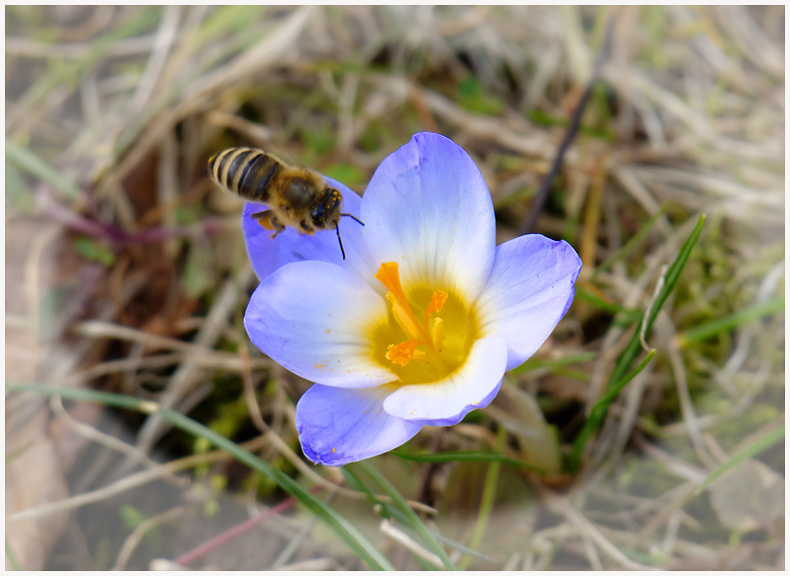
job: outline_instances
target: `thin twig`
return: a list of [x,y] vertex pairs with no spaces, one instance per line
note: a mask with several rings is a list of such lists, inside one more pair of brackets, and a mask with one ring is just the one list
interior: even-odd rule
[[183,516],[185,509],[182,505],[147,519],[138,525],[132,533],[125,540],[117,557],[112,569],[116,571],[124,570],[134,551],[147,533],[156,528],[162,525],[176,520]]
[[[281,570],[296,552],[301,544],[310,534],[318,522],[318,516],[313,516],[293,539],[288,544],[277,557],[269,569],[272,570]],[[325,503],[329,505],[335,498],[337,492],[332,492],[325,498]]]
[[78,324],[74,330],[80,335],[95,339],[106,338],[138,343],[151,349],[174,350],[178,353],[148,357],[137,360],[122,359],[105,362],[72,377],[76,380],[85,380],[109,373],[138,368],[157,368],[183,361],[186,355],[198,366],[208,368],[213,367],[220,370],[243,371],[248,366],[258,369],[265,369],[271,367],[271,361],[267,359],[249,359],[248,364],[232,353],[219,351],[208,347],[154,334],[113,323],[90,320]]
[[[624,554],[575,508],[570,503],[565,497],[550,495],[545,500],[549,508],[565,516],[579,531],[587,534],[591,540],[597,544],[605,554],[626,568],[633,570],[656,570],[657,568],[637,563],[633,561]],[[544,496],[549,495],[548,491],[544,491]]]
[[[72,510],[88,504],[99,502],[159,479],[168,477],[176,472],[194,467],[206,463],[223,460],[231,457],[226,451],[218,449],[204,454],[200,454],[172,461],[154,468],[130,475],[102,488],[86,493],[37,507],[24,510],[10,516],[6,517],[6,523],[11,524],[29,518],[37,518],[47,516],[58,512]],[[259,437],[241,445],[244,449],[251,450],[266,444],[265,437]]]
[[379,529],[384,535],[400,544],[420,558],[439,569],[444,569],[444,564],[438,556],[427,550],[408,535],[396,527],[390,520],[385,518],[379,525]]
[[[255,276],[251,266],[247,265],[238,279],[228,279],[221,288],[211,310],[194,341],[195,349],[212,347],[219,337],[228,316],[235,307],[242,289],[251,283]],[[166,407],[173,407],[183,402],[199,378],[201,371],[194,359],[202,353],[191,351],[172,377],[168,388],[159,400],[160,404]],[[155,414],[148,417],[138,434],[137,447],[146,453],[169,427],[160,416]],[[135,460],[127,459],[118,468],[119,473],[126,471],[134,464]],[[194,395],[190,403],[196,402]]]
[[[141,460],[147,468],[158,468],[160,464],[152,460],[143,454],[137,454],[136,448],[132,445],[126,443],[112,435],[106,434],[94,427],[75,420],[64,408],[62,402],[62,398],[58,396],[52,396],[50,399],[50,406],[55,415],[79,435],[106,448],[123,454],[140,456]],[[170,475],[170,480],[176,482],[184,481],[174,475]]]
[[535,195],[529,215],[518,230],[520,235],[529,233],[533,228],[549,194],[554,178],[559,172],[565,155],[578,130],[582,116],[585,110],[593,89],[600,75],[603,63],[608,57],[610,51],[614,18],[610,17],[607,26],[602,47],[594,66],[592,76],[585,89],[573,113],[567,130],[554,159],[551,168],[542,181]]
[[154,90],[157,80],[165,65],[166,59],[175,39],[182,8],[176,4],[163,7],[163,16],[156,34],[148,62],[129,105],[133,113],[138,113],[146,104]]
[[674,327],[670,319],[664,314],[660,314],[657,319],[657,327],[663,334],[662,340],[667,343],[664,350],[668,357],[674,377],[682,414],[689,436],[697,454],[705,466],[711,469],[716,468],[716,463],[712,458],[705,445],[698,426],[696,413],[690,394],[684,366],[678,349],[673,344],[675,333]]
[[[185,566],[189,565],[199,558],[223,545],[234,538],[247,532],[265,520],[274,516],[288,509],[296,504],[296,498],[290,497],[282,502],[272,507],[265,510],[256,517],[254,517],[223,532],[216,537],[187,552],[176,558],[175,563]],[[320,490],[320,487],[315,487],[310,491],[314,493]]]

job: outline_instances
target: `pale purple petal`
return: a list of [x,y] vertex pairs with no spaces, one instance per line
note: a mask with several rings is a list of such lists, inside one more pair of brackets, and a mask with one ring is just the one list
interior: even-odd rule
[[423,425],[443,426],[456,424],[467,414],[473,410],[487,406],[497,393],[505,370],[507,351],[504,339],[498,336],[493,336],[476,341],[468,357],[462,366],[443,380],[435,383],[404,385],[395,390],[384,402],[384,408],[391,415]]
[[583,264],[571,246],[564,241],[554,241],[536,233],[516,238],[497,247],[495,263],[485,291],[478,302],[482,334],[487,335],[503,335],[507,341],[508,355],[507,370],[518,366],[538,350],[568,310],[574,296],[574,285]]
[[393,261],[399,263],[402,285],[419,285],[453,291],[469,300],[474,300],[482,290],[493,264],[495,244],[495,220],[490,193],[478,168],[465,151],[446,137],[431,133],[418,133],[411,141],[389,156],[378,167],[366,191],[361,210],[366,227],[364,236],[373,262],[380,263]]
[[377,318],[386,318],[387,311],[384,299],[359,277],[331,263],[312,261],[288,263],[264,279],[253,294],[244,318],[244,323],[249,336],[258,348],[287,369],[309,380],[340,387],[367,387],[385,383],[398,379],[391,372],[373,361],[369,334],[371,322]]
[[303,451],[312,462],[329,466],[339,466],[381,454],[399,446],[411,438],[421,429],[421,425],[394,417],[386,413],[382,406],[383,399],[393,391],[394,386],[386,385],[362,389],[347,389],[324,386],[316,383],[301,397],[296,408],[296,425]]
[[[264,229],[256,220],[251,218],[251,214],[265,210],[267,206],[262,204],[246,203],[242,216],[242,227],[248,254],[258,278],[262,280],[278,268],[290,262],[306,260],[316,260],[330,262],[343,266],[344,264],[336,233],[333,229],[316,232],[315,236],[301,235],[289,226],[274,239],[269,238],[274,231]],[[347,260],[355,255],[360,243],[361,226],[350,218],[342,217],[340,223],[340,229]],[[343,211],[359,218],[361,199],[353,190],[330,178],[325,178],[328,184],[338,189],[343,195]]]

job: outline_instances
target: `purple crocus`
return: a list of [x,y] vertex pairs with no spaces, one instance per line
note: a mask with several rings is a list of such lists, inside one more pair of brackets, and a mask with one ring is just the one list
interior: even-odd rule
[[362,199],[339,182],[327,179],[344,194],[344,211],[360,218],[366,226],[343,220],[342,234],[347,258],[343,260],[332,232],[306,238],[289,229],[274,239],[248,215],[261,209],[247,204],[242,218],[248,253],[261,282],[251,298],[244,321],[249,336],[259,349],[289,370],[315,383],[298,401],[295,420],[304,454],[313,462],[335,467],[384,453],[406,442],[424,426],[456,425],[470,411],[487,406],[499,390],[505,371],[517,366],[537,351],[570,307],[581,262],[571,245],[536,234],[521,236],[496,247],[494,212],[490,194],[477,166],[461,147],[439,134],[419,133],[408,143],[385,159],[376,171]]

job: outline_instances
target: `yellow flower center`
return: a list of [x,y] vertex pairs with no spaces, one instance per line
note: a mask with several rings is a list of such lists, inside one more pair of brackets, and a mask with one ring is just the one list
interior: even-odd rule
[[375,276],[387,289],[388,315],[386,319],[377,319],[372,330],[373,354],[375,360],[399,376],[401,383],[413,384],[434,382],[442,379],[462,365],[466,359],[477,336],[477,325],[473,313],[460,297],[452,292],[425,286],[413,286],[407,294],[401,285],[398,264],[393,261],[381,265]]

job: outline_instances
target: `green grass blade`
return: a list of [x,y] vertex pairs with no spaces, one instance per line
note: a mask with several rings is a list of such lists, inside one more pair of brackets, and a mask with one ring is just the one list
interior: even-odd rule
[[601,272],[605,271],[618,261],[623,260],[637,247],[641,244],[658,221],[665,213],[669,205],[668,203],[663,203],[659,209],[642,227],[627,243],[600,265],[595,270],[592,275],[593,280]]
[[[399,522],[402,526],[408,526],[409,522],[404,514],[392,504],[379,500],[375,492],[363,482],[356,471],[352,470],[350,466],[343,466],[341,470],[349,488],[366,494],[372,503],[381,506],[381,510],[380,514],[385,518],[392,518]],[[438,540],[459,551],[470,556],[489,562],[497,562],[497,560],[461,544],[441,534],[431,530],[433,534]],[[424,565],[431,567],[429,564]]]
[[242,28],[253,27],[259,22],[261,17],[266,12],[267,6],[237,6],[227,5],[218,8],[207,15],[206,19],[202,22],[196,34],[189,38],[190,43],[207,45],[208,43],[215,42],[224,35],[236,33]]
[[740,452],[734,456],[727,462],[712,472],[694,492],[695,496],[700,494],[712,483],[723,474],[748,459],[752,458],[785,438],[785,426],[782,425]]
[[542,369],[554,370],[571,364],[588,361],[597,358],[597,352],[582,352],[582,353],[570,355],[562,358],[547,360],[538,359],[533,357],[529,359],[522,364],[511,370],[510,374],[518,374],[524,372]]
[[[649,314],[643,319],[645,339],[649,336],[654,322],[664,303],[674,288],[687,261],[699,237],[705,221],[704,213],[700,218],[697,225],[682,246],[677,257],[664,276],[664,283],[650,310]],[[641,347],[640,336],[642,329],[642,323],[640,323],[627,347],[619,357],[609,381],[612,387],[622,379],[625,373],[636,357]]]
[[615,386],[607,390],[591,409],[590,415],[582,429],[575,439],[572,451],[569,457],[569,466],[573,471],[578,467],[584,447],[591,436],[606,416],[609,407],[616,399],[622,389],[640,372],[644,369],[655,354],[655,350],[651,350],[637,367],[637,368],[628,374]]
[[[383,501],[376,493],[360,476],[360,471],[355,469],[353,465],[351,466],[344,466],[340,469],[349,487],[359,492],[364,492],[367,496],[371,503],[377,507],[379,515],[388,520],[394,520],[408,531],[410,537],[415,540],[418,540],[417,535],[412,525],[413,521],[393,503],[389,501]],[[418,553],[413,556],[427,570],[438,570],[441,568],[435,563],[422,558]],[[439,537],[434,532],[434,536]]]
[[[119,158],[127,152],[139,135],[154,118],[169,106],[186,96],[183,92],[194,89],[194,82],[221,69],[220,62],[226,61],[261,40],[260,16],[266,12],[267,6],[224,6],[210,13],[198,29],[183,39],[181,52],[195,58],[196,65],[192,67],[167,91],[152,100],[140,114],[133,118],[117,138],[114,147],[115,158]],[[195,56],[207,46],[222,47],[218,52],[210,51],[210,55]],[[221,37],[226,35],[231,36],[226,44]]]
[[14,571],[18,571],[22,570],[22,568],[18,561],[13,551],[7,538],[6,538],[5,542],[5,546],[6,558],[8,559],[9,563]]
[[402,459],[420,462],[440,463],[461,461],[484,462],[499,462],[510,465],[527,469],[540,475],[545,475],[545,471],[539,468],[505,456],[499,453],[472,451],[464,451],[420,454],[408,453],[399,450],[395,450],[390,453]]
[[785,310],[785,299],[783,295],[762,303],[740,310],[723,318],[718,319],[678,334],[678,343],[681,347],[693,342],[700,341],[725,331],[729,331],[742,325],[747,324],[764,316],[775,314]]
[[645,339],[649,336],[653,324],[664,303],[674,288],[691,253],[698,240],[706,217],[703,213],[694,229],[681,247],[677,257],[664,275],[662,287],[643,319],[637,326],[630,340],[616,362],[602,398],[597,402],[584,426],[574,442],[568,461],[571,471],[578,469],[584,449],[588,440],[606,416],[609,405],[615,401],[619,393],[624,387],[647,363],[653,354],[649,354],[636,370],[627,375],[625,375],[642,348],[640,337],[644,327]]
[[606,301],[583,287],[577,285],[575,291],[575,300],[587,302],[598,309],[613,314],[618,314],[622,317],[617,319],[617,324],[630,325],[638,321],[642,315],[642,311],[628,309],[616,303]]
[[[378,507],[378,512],[383,518],[394,520],[407,530],[412,538],[416,540],[416,534],[414,530],[410,530],[412,523],[411,519],[394,504],[388,501],[382,501],[373,489],[361,478],[358,470],[353,469],[353,465],[351,466],[346,465],[340,468],[349,487],[350,488],[366,494],[371,503]],[[419,555],[415,553],[415,558],[425,569],[434,571],[440,568],[437,565],[424,559]],[[434,532],[434,536],[439,537]]]
[[[79,60],[67,61],[53,59],[49,70],[18,99],[17,108],[23,110],[28,110],[34,106],[57,88],[64,85],[76,89],[87,75],[105,58],[110,47],[115,43],[126,38],[132,37],[156,25],[159,21],[162,7],[148,7],[135,15],[129,20],[120,24],[102,36],[92,41],[87,54]],[[58,56],[56,51],[53,56]]]
[[382,474],[368,462],[364,461],[349,465],[355,468],[360,468],[380,486],[385,493],[392,498],[393,503],[397,509],[405,515],[408,520],[408,526],[415,530],[424,540],[432,551],[440,558],[446,569],[451,570],[457,570],[444,549],[433,533],[422,521],[408,504],[405,499],[383,474]]
[[606,408],[617,399],[617,397],[622,389],[637,375],[646,367],[655,354],[656,350],[650,350],[646,356],[634,370],[625,375],[621,381],[615,386],[607,390],[602,396],[593,408],[593,412]]
[[[484,536],[486,528],[490,519],[491,513],[495,499],[501,465],[501,461],[493,461],[489,464],[486,474],[481,502],[473,534],[469,544],[470,548],[475,549],[479,548]],[[497,434],[496,450],[500,451],[503,449],[507,434],[504,427],[499,427]],[[460,570],[466,570],[473,559],[468,556],[463,558],[459,564]]]
[[455,541],[442,534],[434,532],[435,537],[440,541],[446,544],[450,547],[459,551],[467,555],[487,562],[497,563],[501,561],[484,554],[478,551],[474,550]]
[[382,501],[377,495],[375,491],[363,480],[355,469],[351,466],[346,465],[341,467],[340,469],[350,489],[365,493],[371,503],[379,505],[381,509],[380,515],[386,519],[393,518],[399,519],[405,518],[394,505],[389,502]]
[[6,160],[42,181],[47,183],[55,190],[70,200],[76,200],[82,196],[82,191],[74,183],[70,181],[60,172],[31,151],[19,145],[10,138],[6,138],[5,145]]
[[205,439],[219,448],[223,449],[248,466],[272,479],[282,488],[314,513],[348,544],[352,551],[372,569],[395,570],[390,562],[350,523],[335,511],[280,470],[274,468],[256,456],[203,425],[173,410],[161,406],[155,402],[141,400],[128,396],[93,390],[35,385],[7,384],[6,389],[12,392],[30,392],[79,400],[95,402],[114,407],[138,411],[148,414],[156,413],[173,426],[183,431]]

